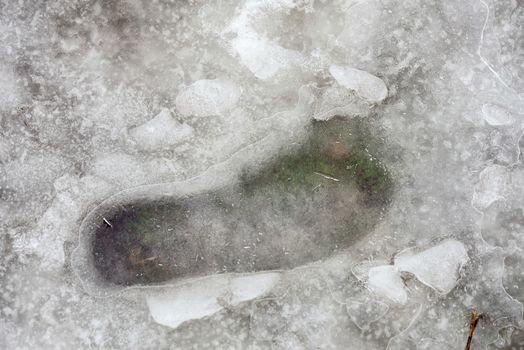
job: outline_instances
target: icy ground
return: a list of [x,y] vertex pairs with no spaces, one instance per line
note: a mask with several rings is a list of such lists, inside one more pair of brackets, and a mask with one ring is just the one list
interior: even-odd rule
[[[461,349],[465,346],[471,310],[483,314],[474,336],[472,349],[524,349],[524,253],[524,165],[520,155],[524,144],[524,5],[521,0],[452,0],[435,1],[391,0],[0,0],[0,349]],[[312,121],[326,122],[338,116],[363,123],[369,131],[369,148],[380,142],[377,156],[391,174],[395,189],[378,222],[354,242],[321,259],[289,269],[214,274],[166,281],[159,285],[116,286],[98,278],[86,226],[105,202],[118,206],[121,200],[202,193],[236,184],[246,168],[256,173],[287,147],[296,144]],[[285,221],[297,206],[267,215],[266,223]],[[318,206],[318,221],[329,223],[330,207]],[[240,225],[230,233],[240,240],[244,231]],[[325,182],[334,181],[329,174],[320,174]],[[215,249],[214,242],[200,249]],[[254,206],[252,212],[266,212]]]

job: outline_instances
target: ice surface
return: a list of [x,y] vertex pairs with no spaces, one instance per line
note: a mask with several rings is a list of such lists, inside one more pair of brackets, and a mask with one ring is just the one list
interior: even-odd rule
[[232,81],[224,79],[216,79],[212,80],[205,79],[196,81],[186,88],[181,91],[176,98],[175,103],[178,113],[183,116],[194,116],[201,117],[217,115],[222,115],[236,105],[241,93],[240,88]]
[[347,300],[346,306],[351,318],[359,328],[363,329],[369,327],[370,324],[378,320],[386,314],[389,308],[388,305],[382,302],[368,298],[356,299],[352,298]]
[[[524,185],[524,84],[524,7],[520,1],[467,0],[463,1],[368,0],[127,1],[129,0],[0,1],[0,348],[5,349],[424,349],[464,349],[472,309],[484,314],[473,336],[472,349],[520,349],[523,343]],[[144,209],[161,199],[182,210],[145,212],[129,235],[113,236],[106,251],[122,242],[143,243],[144,247],[121,246],[119,261],[141,283],[115,284],[118,268],[111,254],[95,256],[96,226],[106,233],[125,232],[105,214],[123,213],[131,204]],[[319,151],[297,163],[289,160],[312,134],[328,123],[337,124],[320,138],[328,142]],[[109,278],[103,276],[95,265],[105,258]],[[172,269],[169,277],[154,274],[168,265]],[[337,187],[350,177],[352,186]],[[270,165],[283,159],[281,170]]]
[[17,106],[20,102],[22,98],[20,97],[22,90],[18,87],[17,77],[14,71],[14,67],[10,65],[6,65],[0,62],[0,102],[2,106],[1,109],[8,110]]

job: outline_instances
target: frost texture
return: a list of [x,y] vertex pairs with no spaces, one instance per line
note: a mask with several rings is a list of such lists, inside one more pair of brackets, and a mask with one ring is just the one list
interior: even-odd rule
[[[180,349],[459,349],[465,346],[469,316],[473,308],[484,315],[475,333],[472,349],[518,349],[523,347],[524,257],[524,167],[522,159],[524,124],[524,8],[520,1],[479,0],[428,2],[410,0],[330,1],[288,0],[258,1],[35,0],[0,1],[0,349],[70,349],[74,348],[147,349],[169,348]],[[342,117],[342,126],[322,153],[335,162],[350,156],[347,173],[358,178],[353,208],[362,214],[346,223],[349,230],[363,235],[314,262],[318,250],[300,252],[307,262],[295,268],[249,274],[213,273],[169,280],[154,286],[116,287],[96,274],[87,236],[82,234],[86,224],[108,225],[91,213],[106,205],[117,210],[126,199],[149,201],[163,197],[178,198],[212,194],[227,188],[233,205],[245,178],[268,172],[267,164],[293,153],[311,129]],[[278,209],[261,200],[242,209],[260,216],[267,225],[288,220],[290,212],[308,212],[308,227],[332,221],[344,207],[336,200],[328,206],[305,200],[291,206],[297,198],[275,187],[256,198],[279,192],[283,199]],[[221,225],[221,213],[210,211],[198,223],[216,227],[200,239],[194,228],[175,236],[197,252],[215,251],[224,241],[216,232],[226,232],[245,255],[260,236],[247,234],[242,220]],[[322,170],[290,166],[290,187],[298,175],[311,193],[324,193],[316,186],[336,183],[329,164],[322,164]],[[133,250],[126,260],[143,267],[159,262],[150,252]],[[301,236],[299,231],[274,230],[279,238],[304,237],[296,246],[317,247],[315,240]],[[385,201],[371,201],[384,186],[390,176],[393,188]],[[352,137],[351,147],[341,146],[338,137]],[[160,224],[158,229],[168,241],[171,233]],[[188,259],[198,266],[202,253]],[[204,214],[195,203],[190,213]],[[279,256],[286,257],[286,247],[279,247]],[[373,215],[359,210],[373,207]],[[344,232],[332,232],[343,241]],[[232,259],[227,266],[243,264]]]

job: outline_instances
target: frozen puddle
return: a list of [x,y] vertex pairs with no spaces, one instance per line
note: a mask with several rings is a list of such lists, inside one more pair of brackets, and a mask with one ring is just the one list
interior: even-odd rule
[[[80,244],[73,256],[73,264],[88,291],[98,295],[108,295],[129,287],[163,287],[147,293],[147,302],[153,317],[159,323],[174,327],[188,319],[199,318],[220,310],[225,302],[232,305],[264,295],[279,279],[279,272],[327,258],[351,245],[372,229],[382,216],[392,193],[392,181],[386,167],[371,153],[374,147],[361,122],[335,118],[328,121],[312,121],[304,139],[257,171],[244,171],[237,182],[209,189],[187,190],[195,186],[190,182],[176,184],[181,189],[176,196],[172,190],[137,196],[131,192],[95,209],[82,224]],[[162,288],[173,285],[177,288]]]
[[[353,130],[359,123],[339,118],[328,121],[313,121],[306,138],[291,151],[276,158],[261,170],[243,173],[239,182],[210,190],[182,191],[177,195],[136,196],[129,194],[110,204],[97,206],[83,225],[75,266],[92,265],[97,276],[97,284],[117,289],[128,286],[157,284],[174,279],[184,279],[223,273],[252,273],[262,271],[288,269],[325,258],[347,247],[372,229],[379,219],[388,203],[392,188],[391,178],[384,166],[368,151],[373,148],[363,128]],[[190,182],[178,184],[181,189],[192,187]],[[91,275],[79,273],[80,277]]]
[[178,278],[187,278],[224,273],[251,273],[261,271],[288,269],[325,258],[349,246],[375,225],[387,204],[392,187],[390,176],[383,165],[367,151],[360,137],[351,134],[348,122],[342,119],[312,123],[309,137],[293,152],[283,155],[255,174],[247,172],[240,177],[240,182],[209,191],[203,191],[174,197],[168,196],[123,200],[108,207],[102,206],[96,209],[95,222],[88,223],[81,235],[88,239],[86,253],[91,255],[91,262],[101,279],[113,285],[124,286],[156,284]]

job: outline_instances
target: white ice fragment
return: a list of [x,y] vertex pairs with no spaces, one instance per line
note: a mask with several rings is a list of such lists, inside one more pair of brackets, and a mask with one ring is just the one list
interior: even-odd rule
[[499,126],[508,125],[512,123],[513,119],[510,113],[505,109],[497,105],[493,104],[484,104],[482,107],[482,114],[486,122],[490,125],[495,126]]
[[384,297],[394,302],[402,305],[406,303],[408,298],[404,283],[397,268],[392,265],[386,265],[370,268],[368,275],[368,288],[377,295]]
[[241,63],[247,67],[257,78],[264,80],[271,78],[280,71],[287,70],[299,64],[305,60],[299,52],[285,48],[258,37],[249,35],[250,36],[239,36],[231,41],[232,47],[239,56]]
[[460,267],[468,261],[467,251],[462,243],[456,240],[451,239],[443,242],[435,246],[416,254],[410,251],[402,252],[395,257],[394,263],[398,270],[402,272],[409,272],[415,275],[418,280],[439,292],[439,293],[446,294],[454,288],[458,280]]
[[386,98],[388,94],[388,90],[384,82],[379,78],[365,71],[345,66],[331,65],[329,68],[329,72],[340,85],[348,89],[354,90],[361,97],[372,102],[380,102]]
[[235,106],[239,99],[241,94],[241,90],[236,83],[230,80],[218,78],[220,79],[205,79],[196,81],[192,84],[180,92],[176,98],[175,102],[178,113],[183,116],[196,116],[200,117],[216,115],[222,115],[230,109]]
[[175,328],[187,320],[202,318],[213,314],[222,309],[217,299],[220,295],[225,293],[227,289],[226,281],[214,279],[204,282],[197,287],[189,286],[184,286],[178,289],[170,289],[163,292],[153,292],[145,298],[152,317],[157,323],[170,327]]
[[260,32],[261,25],[266,26],[276,25],[273,19],[278,19],[282,13],[286,13],[291,9],[297,7],[298,3],[293,0],[275,0],[269,1],[247,0],[231,22],[223,32],[226,36],[234,34],[234,38],[229,41],[230,46],[232,50],[239,58],[241,63],[245,66],[259,79],[266,80],[274,76],[278,73],[285,71],[302,64],[307,60],[299,51],[288,49],[278,44],[275,40],[269,39],[264,31]]
[[93,171],[94,175],[111,182],[116,183],[125,188],[125,187],[136,186],[137,183],[145,183],[150,176],[150,174],[144,166],[144,164],[140,162],[134,157],[123,152],[113,153],[107,152],[98,156],[93,167]]
[[348,117],[355,116],[366,116],[369,112],[369,107],[368,103],[364,102],[360,99],[347,93],[347,89],[337,84],[333,86],[329,87],[318,93],[319,97],[314,112],[313,118],[317,120],[328,120],[335,116],[343,115]]
[[508,179],[508,173],[506,167],[498,165],[493,165],[485,168],[479,175],[480,180],[475,189],[472,200],[472,205],[478,210],[482,211],[488,207],[494,202],[500,199],[505,199],[503,197]]
[[253,299],[270,291],[278,281],[280,277],[278,273],[262,273],[258,274],[238,277],[231,279],[230,285],[232,296],[231,304],[234,304]]
[[193,131],[189,125],[180,123],[173,119],[168,109],[163,109],[157,116],[143,124],[133,128],[129,132],[130,136],[133,137],[141,148],[149,150],[156,150],[167,149],[188,139],[192,135]]
[[366,260],[359,263],[351,267],[351,271],[354,276],[361,282],[367,282],[369,277],[369,272],[371,268],[389,264],[389,261],[385,259],[376,259],[372,260]]
[[228,275],[215,275],[203,280],[191,282],[180,287],[175,287],[158,291],[153,290],[146,297],[146,302],[152,317],[157,323],[173,328],[177,327],[185,321],[202,318],[213,314],[221,310],[226,303],[233,306],[242,302],[254,299],[270,291],[280,279],[279,273],[260,273],[251,275],[238,277],[232,277]]

